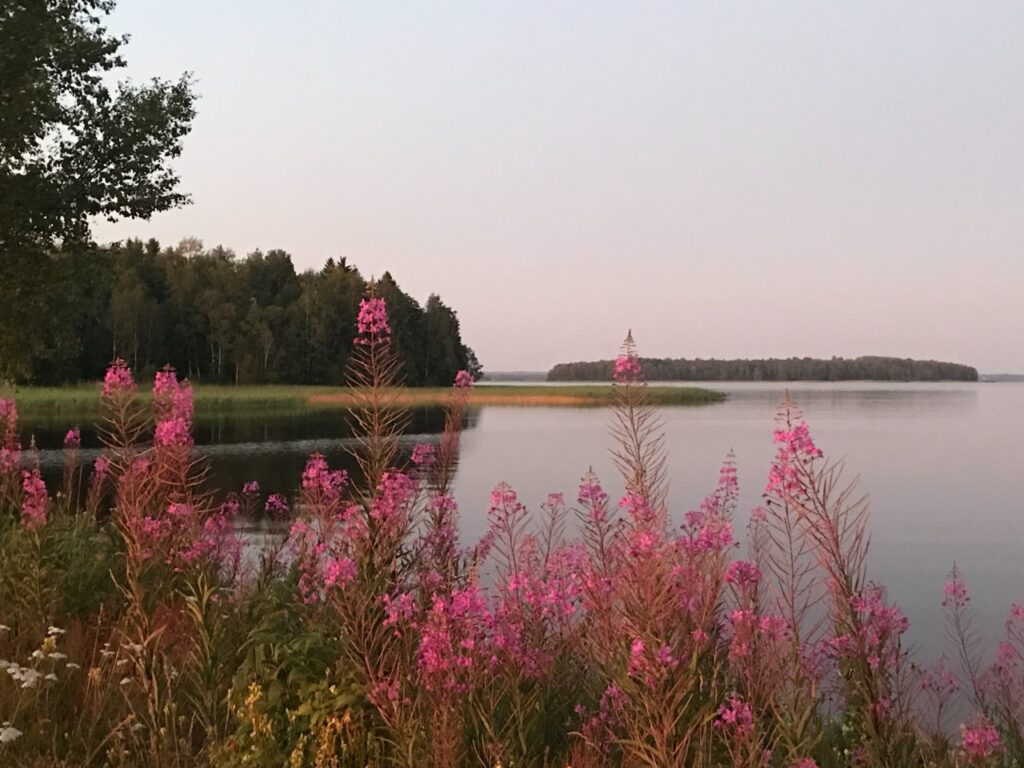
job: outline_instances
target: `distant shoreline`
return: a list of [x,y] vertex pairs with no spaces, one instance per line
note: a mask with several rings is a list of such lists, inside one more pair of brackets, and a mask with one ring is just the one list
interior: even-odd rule
[[[800,358],[733,359],[729,360],[705,359],[640,358],[646,380],[653,382],[677,381],[698,382],[789,382],[808,381],[831,382],[856,381],[930,382],[947,381],[977,382],[981,379],[975,367],[955,363],[930,360],[918,360],[877,356],[863,356],[851,359],[835,357],[828,359]],[[613,380],[614,360],[557,363],[547,374],[546,381],[583,381],[597,382]]]

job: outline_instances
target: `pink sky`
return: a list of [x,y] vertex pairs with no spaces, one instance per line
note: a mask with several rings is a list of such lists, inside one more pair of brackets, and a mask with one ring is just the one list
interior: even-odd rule
[[133,35],[127,53],[132,78],[195,72],[201,97],[198,117],[178,167],[194,205],[141,222],[96,225],[100,240],[153,236],[170,245],[189,235],[236,250],[285,248],[300,269],[320,267],[328,256],[345,256],[368,276],[388,270],[419,300],[436,291],[459,311],[464,337],[490,371],[545,369],[558,361],[611,357],[629,326],[646,355],[720,357],[893,355],[967,362],[985,372],[1024,371],[1024,7],[1015,2],[690,4],[576,2],[456,3],[251,3],[246,5],[122,0],[110,26]]

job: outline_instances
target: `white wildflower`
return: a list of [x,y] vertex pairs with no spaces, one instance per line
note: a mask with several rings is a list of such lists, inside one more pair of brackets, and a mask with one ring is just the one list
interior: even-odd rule
[[49,681],[56,681],[58,678],[56,674],[51,672],[46,675],[45,674],[45,679]]
[[125,686],[129,685],[132,681],[132,679],[128,677],[125,677],[121,679],[120,684],[121,686]]
[[49,636],[61,635],[65,634],[65,630],[55,626],[51,625],[48,629],[47,634]]
[[10,726],[0,728],[0,744],[5,744],[13,741],[22,736],[22,732]]
[[81,668],[82,667],[78,664],[73,662],[68,662],[70,663],[67,663],[65,668],[69,670],[76,670]]

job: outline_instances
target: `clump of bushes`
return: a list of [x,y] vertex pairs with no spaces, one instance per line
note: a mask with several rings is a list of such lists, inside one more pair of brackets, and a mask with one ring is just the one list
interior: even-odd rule
[[[763,504],[748,515],[745,557],[737,557],[737,471],[727,456],[716,485],[697,508],[678,518],[667,508],[667,466],[658,412],[646,398],[642,367],[629,337],[615,364],[614,456],[624,487],[618,501],[589,473],[571,502],[553,493],[534,515],[504,483],[492,491],[487,535],[469,547],[459,539],[457,502],[451,491],[471,377],[460,372],[450,395],[444,435],[403,459],[398,449],[405,416],[393,399],[400,372],[384,302],[371,295],[361,306],[350,371],[360,470],[355,479],[310,456],[296,499],[262,498],[256,481],[220,500],[200,491],[204,468],[192,447],[192,389],[167,368],[155,376],[151,413],[140,404],[132,372],[119,360],[108,371],[101,392],[107,448],[83,483],[76,431],[68,432],[64,486],[52,494],[18,443],[16,406],[0,404],[0,761],[23,766],[480,766],[727,766],[797,768],[852,766],[1017,766],[1022,760],[1024,608],[1014,605],[995,664],[984,667],[976,656],[964,579],[954,570],[945,591],[953,660],[925,669],[912,663],[902,642],[908,621],[867,573],[867,505],[818,448],[794,405],[781,404]],[[254,513],[290,518],[289,533],[261,550],[237,538],[233,520]],[[956,729],[950,717],[966,704],[973,713]]]

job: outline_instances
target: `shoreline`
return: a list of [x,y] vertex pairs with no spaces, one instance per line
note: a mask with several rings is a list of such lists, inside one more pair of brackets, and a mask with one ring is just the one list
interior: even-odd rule
[[[193,389],[197,414],[231,410],[309,410],[347,408],[355,404],[356,399],[347,388],[312,385],[261,385],[241,386],[197,384]],[[473,386],[469,398],[469,406],[570,407],[607,407],[614,403],[614,389],[610,384],[564,385],[487,385]],[[0,387],[0,398],[13,398],[20,413],[36,415],[46,412],[62,415],[98,415],[100,411],[100,384],[63,387]],[[726,393],[707,388],[649,385],[647,391],[654,406],[694,406],[718,403],[727,399]],[[449,387],[426,388],[401,388],[393,394],[395,405],[405,407],[444,406],[453,389]],[[142,391],[139,396],[142,403],[150,400],[149,391]]]

